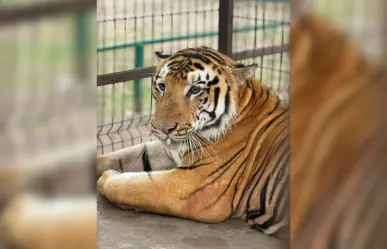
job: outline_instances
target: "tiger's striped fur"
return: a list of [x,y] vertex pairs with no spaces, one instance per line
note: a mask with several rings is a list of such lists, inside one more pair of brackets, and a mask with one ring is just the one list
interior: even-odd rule
[[[286,234],[289,187],[289,116],[287,108],[270,88],[253,78],[257,65],[248,66],[240,65],[224,55],[207,47],[184,49],[170,56],[157,53],[160,59],[154,78],[153,95],[156,101],[156,108],[152,123],[152,131],[161,141],[147,143],[99,157],[98,161],[100,174],[105,171],[98,181],[99,192],[118,205],[139,208],[158,213],[171,215],[204,222],[221,222],[231,218],[244,218],[251,227],[271,235]],[[156,124],[161,121],[174,122],[178,124],[174,131],[167,135],[161,132]],[[144,159],[135,166],[133,160],[141,155]],[[158,203],[152,202],[153,198],[158,198]],[[122,172],[106,170],[112,168]],[[133,172],[146,170],[149,172]],[[165,163],[167,157],[170,163]],[[164,159],[164,164],[159,163]]]
[[386,112],[387,74],[365,58],[359,48],[331,24],[316,14],[303,12],[291,26],[291,181],[291,212],[290,216],[291,226],[291,248],[298,249],[308,248],[313,249],[378,249],[387,248],[385,233],[387,226],[386,176],[387,172],[387,117]]

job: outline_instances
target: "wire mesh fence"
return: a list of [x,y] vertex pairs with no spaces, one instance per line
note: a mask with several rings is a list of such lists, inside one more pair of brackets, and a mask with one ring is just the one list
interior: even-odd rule
[[[278,92],[286,90],[288,86],[289,62],[287,54],[289,38],[290,5],[288,1],[276,0],[236,0],[232,1],[206,0],[184,0],[180,1],[164,0],[98,0],[97,7],[98,44],[98,70],[97,133],[98,153],[106,153],[153,139],[148,127],[154,106],[151,96],[151,78],[156,62],[154,52],[174,53],[180,49],[188,47],[208,46],[216,49],[228,42],[232,43],[230,56],[242,63],[257,63],[260,67],[255,76]],[[232,9],[231,15],[225,21],[220,15],[220,6],[226,2],[231,3]],[[231,42],[222,36],[228,28],[232,29]]]

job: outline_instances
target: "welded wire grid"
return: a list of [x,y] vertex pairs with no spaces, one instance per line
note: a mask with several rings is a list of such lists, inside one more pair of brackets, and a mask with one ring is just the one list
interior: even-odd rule
[[[290,16],[290,2],[285,0],[279,0],[265,1],[255,0],[249,1],[242,0],[238,1],[234,1],[233,22],[234,30],[247,27],[252,31],[240,33],[233,32],[233,54],[238,53],[246,58],[238,61],[245,64],[257,63],[259,67],[255,76],[264,84],[271,86],[273,90],[279,93],[287,90],[289,85],[289,79],[290,69],[289,56],[288,52],[280,52],[284,47],[289,45],[290,32],[289,28]],[[252,57],[248,55],[259,48],[267,48],[265,56],[258,56]]]
[[[188,47],[197,47],[203,45],[218,49],[219,0],[135,0],[131,1],[119,0],[99,0],[97,4],[98,48],[98,75],[119,72],[156,65],[155,51],[161,51],[165,53],[173,53],[180,49]],[[148,128],[154,105],[151,96],[151,72],[138,77],[142,79],[111,84],[98,87],[98,102],[97,111],[98,127],[97,131],[98,153],[103,154],[143,142],[149,141],[152,137]],[[278,2],[265,3],[253,0],[235,0],[234,7],[234,40],[233,53],[277,44],[286,44],[288,37],[288,2]],[[259,78],[278,89],[287,82],[288,66],[288,59],[284,53],[253,58],[262,67],[257,73]],[[247,59],[240,62],[250,63],[253,59]],[[265,5],[268,12],[264,12]]]
[[[77,15],[84,14],[69,11],[55,17],[39,18],[23,21],[23,16],[19,16],[20,21],[7,25],[4,22],[0,29],[1,52],[0,61],[1,80],[5,84],[0,84],[0,164],[15,165],[19,162],[27,162],[31,164],[38,164],[38,160],[44,160],[66,150],[74,148],[74,144],[79,144],[88,141],[95,136],[95,131],[89,128],[95,125],[93,121],[94,113],[92,98],[87,92],[91,88],[81,83],[77,73],[79,57],[77,50],[77,41],[75,37],[77,25],[76,21]],[[11,3],[15,14],[20,6],[31,7],[31,12],[35,10],[33,4],[43,1],[20,1]]]
[[[183,48],[204,45],[217,48],[218,16],[218,0],[201,0],[197,1],[189,0],[178,1],[168,0],[135,0],[131,1],[119,0],[99,0],[97,4],[98,48],[98,74],[113,73],[138,68],[151,66],[156,64],[155,51],[161,51],[165,53],[172,53]],[[151,97],[151,73],[138,80],[137,85],[142,85],[136,89],[136,81],[124,82],[98,87],[98,107],[97,111],[98,127],[97,136],[99,153],[105,153],[146,141],[152,138],[148,126],[153,105]]]

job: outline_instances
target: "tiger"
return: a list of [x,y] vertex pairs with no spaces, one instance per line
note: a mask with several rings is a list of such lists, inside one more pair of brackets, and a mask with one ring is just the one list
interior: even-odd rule
[[99,194],[105,197],[112,203],[124,209],[137,209],[158,214],[178,217],[204,223],[219,223],[235,218],[245,219],[249,227],[276,238],[286,238],[288,229],[289,169],[289,112],[287,106],[269,86],[263,84],[254,77],[258,64],[247,65],[241,64],[212,48],[203,46],[182,49],[173,54],[155,53],[158,61],[152,83],[152,96],[155,101],[155,108],[150,127],[157,140],[126,148],[97,157],[97,189]]
[[387,171],[387,117],[385,110],[386,106],[387,80],[386,71],[374,62],[367,58],[359,46],[355,43],[338,28],[320,14],[300,7],[292,12],[290,39],[291,83],[291,118],[290,123],[291,163],[290,184],[291,191],[290,200],[290,248],[331,249],[378,249],[387,248],[387,240],[385,236],[387,225],[386,179]]

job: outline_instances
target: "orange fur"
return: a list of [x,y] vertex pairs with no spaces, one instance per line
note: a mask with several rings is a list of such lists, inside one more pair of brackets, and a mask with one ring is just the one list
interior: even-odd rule
[[[289,161],[289,118],[287,108],[273,91],[253,78],[256,66],[236,66],[236,62],[216,51],[205,47],[182,50],[161,61],[157,67],[153,89],[153,94],[156,100],[156,109],[153,121],[178,122],[178,126],[175,133],[186,138],[183,142],[164,143],[157,151],[170,150],[189,145],[189,149],[185,152],[181,162],[176,164],[174,169],[166,170],[171,165],[164,165],[163,171],[117,173],[117,165],[108,165],[116,171],[111,170],[104,172],[98,181],[98,191],[119,206],[129,206],[153,212],[186,218],[203,222],[220,222],[232,218],[244,218],[251,227],[272,235],[282,232],[286,234],[287,212]],[[213,122],[213,132],[224,131],[220,136],[211,136],[211,131],[207,138],[195,140],[190,134],[197,132],[205,134],[201,128],[195,128],[195,111],[197,116],[204,112],[200,109],[201,98],[207,98],[211,105],[206,109],[210,112],[220,105],[226,106],[221,114],[213,112],[213,118],[221,117],[220,122]],[[208,91],[194,99],[185,95],[184,90],[195,81],[189,78],[200,75],[204,85],[208,86]],[[128,148],[120,152],[124,168],[133,161],[134,149]],[[152,159],[158,155],[146,153],[151,145],[143,144],[146,160],[160,169],[160,160]],[[114,157],[108,154],[104,158]],[[226,126],[221,125],[228,122]]]
[[305,14],[292,26],[291,33],[291,205],[291,248],[300,249],[306,248],[321,249],[335,248],[344,249],[366,249],[387,248],[382,233],[386,232],[382,212],[386,211],[385,193],[381,189],[387,189],[385,181],[387,157],[387,123],[386,106],[387,80],[385,72],[378,71],[377,67],[363,57],[359,49],[326,21],[312,14]]

